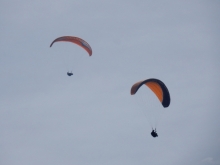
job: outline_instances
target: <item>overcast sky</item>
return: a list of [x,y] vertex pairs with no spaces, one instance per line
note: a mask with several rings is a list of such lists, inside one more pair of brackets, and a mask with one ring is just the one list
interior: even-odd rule
[[[113,0],[109,1],[97,0],[39,0],[35,1],[21,0],[0,0],[0,7],[0,150],[0,165],[145,165],[149,164],[158,165],[220,165],[220,108],[219,104],[220,64],[220,0],[186,0],[182,1],[170,0],[166,1],[134,0]],[[169,107],[164,109],[154,94],[145,86],[136,95],[130,96],[130,88],[135,82],[149,78],[156,78],[162,80],[169,89],[171,97],[171,103]],[[90,58],[86,51],[72,43],[55,43],[51,49],[50,44],[55,38],[67,35],[81,37],[88,42],[93,50],[93,54]],[[156,111],[158,138],[154,138],[150,135],[151,129],[150,117]],[[66,72],[72,70],[74,74],[71,78],[67,76]],[[139,101],[142,94],[146,101]]]

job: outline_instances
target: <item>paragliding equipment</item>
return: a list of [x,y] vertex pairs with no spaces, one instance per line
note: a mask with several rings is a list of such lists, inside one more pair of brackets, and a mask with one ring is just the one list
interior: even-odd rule
[[[149,122],[152,129],[153,131],[155,127],[155,130],[156,130],[158,122],[158,116],[159,116],[161,112],[159,109],[158,111],[159,107],[156,103],[152,105],[149,100],[147,100],[150,96],[149,97],[149,93],[154,93],[164,108],[167,108],[170,104],[170,95],[168,90],[164,83],[160,80],[153,78],[145,80],[141,81],[140,81],[134,84],[131,88],[131,95],[135,95],[135,94],[139,96],[138,99],[141,102],[138,104],[142,105],[141,104],[143,105],[142,109],[145,115],[148,119],[148,123]],[[157,132],[155,131],[154,131],[152,136],[156,136],[158,134],[154,134]],[[147,86],[149,88],[142,87],[143,86]],[[149,92],[148,88],[149,89],[153,92]],[[145,108],[148,107],[151,106],[150,108]],[[140,94],[140,95],[137,94],[141,93]]]
[[154,93],[156,95],[163,106],[165,108],[169,106],[170,102],[170,96],[169,92],[167,88],[163,82],[157,79],[151,78],[152,79],[143,80],[145,81],[140,81],[134,84],[131,89],[131,95],[134,95],[139,89],[142,85],[145,85],[149,87]]
[[93,55],[92,54],[92,49],[88,43],[82,39],[77,37],[71,36],[63,36],[58,38],[57,38],[51,43],[50,47],[52,47],[52,45],[56,42],[64,41],[67,42],[71,42],[76,44],[80,46],[88,52],[89,56]]
[[[72,52],[67,51],[69,50],[63,49],[62,49],[63,51],[62,55],[64,63],[65,63],[64,65],[66,66],[68,70],[73,70],[73,68],[75,68],[74,70],[81,65],[84,57],[79,52],[78,48],[74,48]],[[72,36],[63,36],[55,39],[50,45],[50,47],[52,47],[54,43],[59,42],[67,42],[74,43],[74,45],[76,45],[82,48],[87,52],[89,56],[92,56],[92,49],[90,45],[87,42],[80,38]],[[73,74],[69,72],[67,74],[68,76],[72,76]],[[62,45],[63,48],[67,48],[66,44],[65,46]],[[75,50],[76,50],[78,51],[74,51]],[[77,52],[77,54],[75,53]]]

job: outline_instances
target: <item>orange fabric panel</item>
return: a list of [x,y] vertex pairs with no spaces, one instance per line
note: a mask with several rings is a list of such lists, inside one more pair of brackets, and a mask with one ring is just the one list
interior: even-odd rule
[[78,45],[87,51],[90,57],[92,54],[92,49],[88,43],[82,39],[77,37],[69,36],[62,36],[64,37],[60,37],[56,39],[51,43],[50,48],[53,44],[53,43],[61,41],[65,41],[74,43]]
[[148,82],[144,84],[147,86],[153,91],[160,101],[161,103],[163,100],[163,93],[162,89],[158,83],[154,82]]
[[132,86],[131,91],[131,95],[134,95],[137,91],[137,89],[139,86],[143,81],[140,81],[136,83]]

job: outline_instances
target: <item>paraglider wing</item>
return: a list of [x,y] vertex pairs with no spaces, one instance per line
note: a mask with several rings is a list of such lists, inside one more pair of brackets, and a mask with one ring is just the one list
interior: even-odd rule
[[164,108],[168,107],[170,104],[170,95],[168,90],[164,83],[161,81],[160,80],[151,78],[152,79],[143,80],[145,81],[140,81],[134,84],[131,89],[131,95],[134,95],[143,84],[144,84],[150,88],[155,94],[158,98],[162,104]]
[[87,42],[80,38],[72,36],[64,36],[57,38],[51,43],[50,47],[52,47],[52,45],[56,42],[62,41],[71,42],[76,44],[80,46],[88,52],[89,56],[93,55],[92,54],[92,50],[90,46]]

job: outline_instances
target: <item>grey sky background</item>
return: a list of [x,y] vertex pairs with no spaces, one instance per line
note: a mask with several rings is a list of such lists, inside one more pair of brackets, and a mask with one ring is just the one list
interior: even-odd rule
[[[134,165],[159,164],[180,165],[192,164],[197,165],[207,165],[220,164],[219,94],[220,38],[220,2],[216,0],[208,1],[201,0],[169,1],[144,1],[128,0],[95,1],[49,0],[27,1],[1,0],[0,5],[0,45],[0,74],[1,78],[0,109],[0,165],[71,165],[75,164],[82,165]],[[171,98],[171,104],[165,110],[151,91],[147,89],[133,96],[130,95],[130,88],[136,82],[148,78],[158,78],[166,84],[170,92]],[[93,54],[90,58],[84,50],[70,43],[55,43],[52,48],[48,47],[56,37],[70,35],[85,39],[92,46]],[[159,112],[157,129],[159,137],[155,139],[150,136],[151,129],[148,119],[144,114],[154,110]],[[65,57],[70,55],[80,57],[79,62],[74,59],[68,62],[73,68],[74,76],[69,77],[65,74],[69,69],[64,61]],[[146,94],[146,103],[140,106],[139,95]]]

